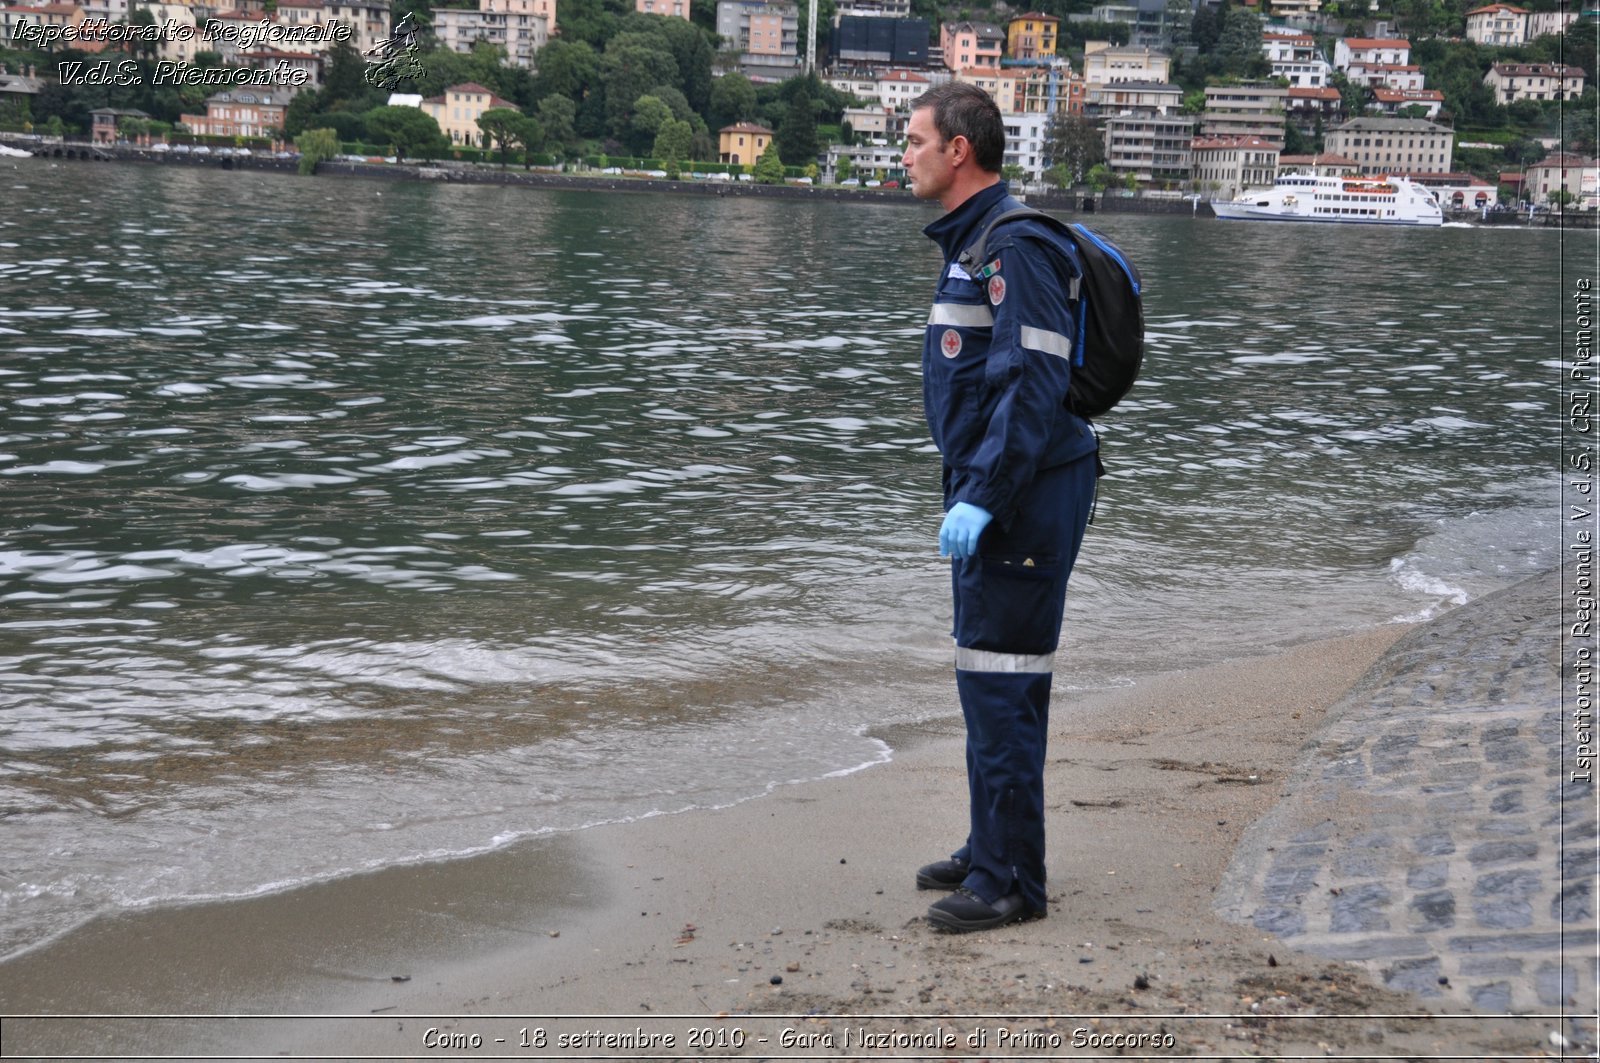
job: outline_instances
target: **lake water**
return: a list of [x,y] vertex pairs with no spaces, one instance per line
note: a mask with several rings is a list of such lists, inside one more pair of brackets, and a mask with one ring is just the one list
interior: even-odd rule
[[[142,166],[0,161],[0,612],[0,955],[17,953],[106,910],[257,893],[384,865],[478,852],[545,832],[747,799],[786,782],[853,770],[891,755],[872,728],[956,712],[954,696],[907,696],[949,670],[947,575],[937,556],[938,468],[921,416],[918,351],[938,256],[920,231],[932,208],[406,184]],[[1109,471],[1071,593],[1056,713],[1079,691],[1442,611],[1557,562],[1563,245],[1557,231],[1257,226],[1183,217],[1099,216],[1147,278],[1148,375],[1101,427]]]

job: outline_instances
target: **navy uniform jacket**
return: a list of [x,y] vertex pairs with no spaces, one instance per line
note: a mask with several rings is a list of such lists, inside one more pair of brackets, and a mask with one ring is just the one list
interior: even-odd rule
[[1010,525],[1020,494],[1039,471],[1076,460],[1098,449],[1092,428],[1066,408],[1076,330],[1066,293],[1080,266],[1071,243],[1044,224],[1028,219],[1012,220],[993,230],[986,253],[988,277],[972,278],[955,262],[990,218],[1020,206],[1002,182],[983,190],[923,230],[941,247],[945,260],[925,333],[923,369],[925,411],[933,439],[943,456],[945,509],[964,501],[988,511],[1002,527]]

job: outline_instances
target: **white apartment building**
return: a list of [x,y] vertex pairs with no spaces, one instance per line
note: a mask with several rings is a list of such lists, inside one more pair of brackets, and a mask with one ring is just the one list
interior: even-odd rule
[[1330,84],[1332,66],[1316,49],[1314,38],[1310,35],[1265,33],[1263,37],[1263,51],[1271,65],[1272,77],[1288,79],[1292,88],[1319,88]]
[[1512,63],[1495,63],[1482,80],[1493,91],[1496,102],[1506,104],[1522,100],[1540,101],[1565,99],[1574,100],[1581,96],[1584,88],[1585,76],[1582,68],[1550,63],[1518,64]]
[[1453,151],[1453,130],[1424,119],[1365,117],[1353,119],[1326,132],[1325,151],[1354,160],[1362,174],[1409,173],[1445,173],[1450,171]]
[[1182,115],[1132,115],[1108,118],[1105,123],[1105,143],[1108,168],[1119,174],[1132,174],[1142,183],[1186,182],[1191,179],[1192,161],[1193,119]]
[[1509,47],[1519,46],[1527,41],[1527,19],[1529,12],[1525,9],[1502,3],[1496,3],[1469,11],[1466,16],[1466,37],[1482,46]]
[[1053,115],[1041,114],[1010,114],[1004,116],[1006,142],[1003,164],[1019,166],[1031,182],[1041,180],[1046,167],[1044,157],[1044,144]]
[[1409,64],[1409,40],[1392,38],[1340,38],[1335,45],[1334,68],[1347,72],[1352,65],[1375,66],[1403,66]]
[[1192,174],[1195,188],[1208,198],[1226,200],[1237,198],[1245,189],[1271,186],[1276,180],[1280,151],[1280,146],[1254,137],[1195,138],[1192,145]]
[[475,42],[483,41],[504,49],[509,64],[527,69],[535,69],[535,54],[549,42],[549,24],[545,16],[532,13],[532,0],[479,0],[479,10],[439,8],[434,9],[434,34],[443,47],[458,53],[470,53]]
[[1281,149],[1285,136],[1285,116],[1289,90],[1274,83],[1206,86],[1205,91],[1205,108],[1201,117],[1200,136],[1207,139],[1230,138],[1256,138],[1268,142]]
[[1166,83],[1170,80],[1171,58],[1166,54],[1147,47],[1116,47],[1105,41],[1090,41],[1085,44],[1084,67],[1084,79],[1088,86],[1112,84],[1118,82],[1143,82]]

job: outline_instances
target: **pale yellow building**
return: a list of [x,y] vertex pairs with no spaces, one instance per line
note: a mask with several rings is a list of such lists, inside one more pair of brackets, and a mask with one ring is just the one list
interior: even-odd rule
[[1055,57],[1059,23],[1060,19],[1055,16],[1036,12],[1030,12],[1012,18],[1007,25],[1007,53],[1011,58],[1026,60],[1047,60]]
[[483,112],[493,108],[503,108],[520,111],[516,104],[498,97],[490,89],[475,83],[463,83],[446,89],[444,95],[423,100],[420,108],[433,117],[446,137],[454,144],[476,147],[489,147],[487,137],[478,126],[478,118]]
[[724,163],[744,165],[754,165],[772,141],[773,131],[756,123],[740,122],[719,129],[719,160]]

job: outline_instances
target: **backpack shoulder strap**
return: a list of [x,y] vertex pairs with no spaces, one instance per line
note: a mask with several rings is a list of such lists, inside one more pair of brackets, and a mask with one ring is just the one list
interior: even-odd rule
[[[1044,223],[1064,235],[1075,244],[1077,240],[1073,226],[1035,208],[1022,206],[1001,212],[987,223],[976,240],[958,256],[957,262],[970,276],[977,278],[987,259],[987,245],[993,230],[1002,223],[1018,218],[1032,218]],[[1069,283],[1068,299],[1076,301],[1080,296],[1081,277],[1073,276]]]
[[976,240],[959,255],[957,261],[960,266],[970,274],[985,261],[988,241],[994,228],[1004,222],[1018,218],[1029,217],[1051,220],[1048,215],[1033,208],[1022,206],[999,213],[987,223]]

